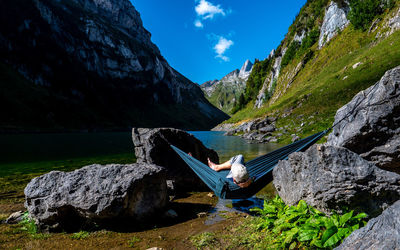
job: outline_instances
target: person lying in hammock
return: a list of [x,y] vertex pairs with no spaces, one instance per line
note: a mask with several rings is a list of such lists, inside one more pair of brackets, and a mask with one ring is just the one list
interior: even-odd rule
[[216,171],[226,170],[230,169],[230,171],[226,178],[233,178],[234,183],[238,185],[239,187],[244,188],[248,187],[252,182],[252,178],[249,178],[249,175],[245,166],[244,165],[244,159],[243,155],[236,155],[226,162],[221,164],[217,164],[213,163],[208,157],[208,166],[212,169]]

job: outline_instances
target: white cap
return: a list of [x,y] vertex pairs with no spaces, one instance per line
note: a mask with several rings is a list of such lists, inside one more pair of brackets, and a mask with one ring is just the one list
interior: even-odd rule
[[244,165],[237,163],[233,163],[231,167],[232,176],[235,181],[239,183],[247,181],[249,177],[246,167]]

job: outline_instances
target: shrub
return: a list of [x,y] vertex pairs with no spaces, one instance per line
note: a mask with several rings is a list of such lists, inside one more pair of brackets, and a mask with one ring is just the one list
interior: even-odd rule
[[370,25],[373,19],[378,15],[382,14],[385,9],[394,7],[394,1],[392,0],[387,1],[383,4],[381,0],[350,0],[350,11],[348,17],[353,26],[357,29],[361,29],[366,30]]
[[300,43],[296,41],[292,41],[288,47],[288,48],[285,54],[282,59],[281,66],[281,68],[284,68],[286,66],[292,61],[296,54],[297,49],[300,47]]
[[270,201],[264,201],[264,205],[263,209],[258,208],[252,209],[262,215],[262,220],[257,226],[259,230],[264,230],[275,235],[275,248],[290,248],[290,249],[307,247],[314,248],[330,248],[338,245],[349,235],[355,230],[366,224],[364,218],[368,217],[364,212],[354,216],[353,210],[340,216],[334,212],[330,218],[313,207],[307,205],[304,201],[300,201],[297,206],[286,206],[279,196]]

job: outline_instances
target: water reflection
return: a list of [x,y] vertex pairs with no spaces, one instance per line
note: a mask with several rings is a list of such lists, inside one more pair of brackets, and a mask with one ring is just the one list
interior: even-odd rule
[[239,137],[235,136],[223,136],[224,132],[216,131],[188,131],[201,141],[206,147],[214,149],[218,153],[220,158],[220,163],[227,160],[234,155],[240,154],[244,155],[246,161],[250,160],[258,156],[265,154],[274,150],[280,147],[280,145],[271,143],[265,144],[249,144],[243,139]]
[[[234,155],[243,154],[246,161],[265,154],[281,147],[279,144],[250,144],[240,137],[234,136],[223,136],[224,132],[204,131],[191,131],[190,133],[200,140],[206,147],[214,149],[218,154],[220,158],[220,162],[224,162]],[[252,214],[251,208],[258,207],[262,208],[263,206],[264,199],[272,199],[277,193],[272,183],[270,183],[254,196],[248,199],[232,200],[226,200],[220,199],[215,207],[211,211],[205,223],[208,225],[216,223],[225,219],[224,213],[234,212],[238,212]]]

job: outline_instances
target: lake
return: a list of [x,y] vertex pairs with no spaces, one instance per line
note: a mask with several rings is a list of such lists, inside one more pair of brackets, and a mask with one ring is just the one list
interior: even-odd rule
[[[128,163],[134,161],[134,147],[132,141],[130,132],[105,132],[103,133],[82,133],[26,134],[0,135],[0,176],[5,176],[15,174],[23,174],[30,173],[47,172],[55,169],[60,170],[70,170],[86,163],[90,164],[94,162],[103,164],[108,163]],[[276,144],[249,144],[240,137],[232,136],[223,136],[224,132],[204,131],[191,131],[190,133],[203,142],[205,146],[213,149],[217,151],[220,157],[221,162],[228,160],[232,156],[238,154],[244,154],[246,161],[280,147]]]

